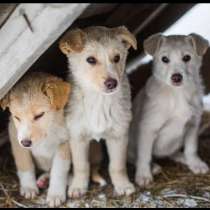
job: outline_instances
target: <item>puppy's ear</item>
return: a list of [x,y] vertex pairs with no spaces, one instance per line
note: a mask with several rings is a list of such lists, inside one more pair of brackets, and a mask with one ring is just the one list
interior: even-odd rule
[[52,106],[55,110],[59,110],[64,108],[68,101],[71,90],[71,85],[67,82],[66,82],[59,78],[55,77],[49,77],[46,81],[44,85],[42,87],[42,92],[48,97],[50,102]]
[[193,33],[189,35],[190,41],[191,41],[194,48],[195,49],[198,56],[203,56],[206,52],[209,46],[209,44],[208,40],[207,40],[201,36],[197,34]]
[[144,47],[144,51],[148,54],[152,56],[154,55],[157,49],[159,49],[161,43],[163,38],[163,35],[161,33],[157,33],[157,34],[152,35],[144,41],[143,46]]
[[0,107],[4,110],[6,110],[6,108],[9,108],[10,102],[10,97],[9,92],[5,97],[0,100]]
[[59,47],[63,54],[67,55],[73,52],[81,52],[83,50],[85,43],[85,36],[86,36],[85,32],[80,29],[75,29],[66,33],[61,39],[59,43]]
[[129,48],[132,47],[136,50],[137,50],[137,41],[134,35],[124,26],[121,26],[113,29],[116,35],[119,36],[122,41],[125,45],[128,50]]

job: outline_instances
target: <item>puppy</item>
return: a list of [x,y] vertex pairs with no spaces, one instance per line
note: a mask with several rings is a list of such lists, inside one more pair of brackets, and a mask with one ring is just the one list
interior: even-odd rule
[[[196,174],[204,174],[208,172],[209,168],[200,158],[197,153],[198,143],[198,131],[203,109],[202,104],[203,88],[199,72],[202,62],[202,58],[206,51],[209,45],[207,40],[196,34],[191,34],[187,36],[178,35],[170,36],[164,36],[160,34],[155,34],[148,38],[144,43],[144,50],[149,54],[153,56],[154,60],[153,74],[149,79],[143,90],[139,93],[134,102],[134,119],[131,128],[130,134],[129,157],[132,161],[137,157],[136,165],[137,169],[135,180],[139,186],[145,186],[153,181],[152,171],[157,172],[159,168],[157,165],[153,165],[152,157],[163,157],[167,156],[188,166],[191,171]],[[181,152],[182,148],[185,151]]]
[[44,172],[50,173],[50,181],[47,198],[47,202],[51,208],[61,205],[66,200],[66,193],[68,174],[70,166],[70,149],[68,139],[68,132],[65,125],[64,114],[64,107],[69,99],[70,89],[70,84],[61,80],[61,79],[45,73],[32,73],[32,74],[24,76],[24,78],[14,86],[8,94],[1,102],[1,106],[4,110],[7,106],[11,113],[9,125],[9,132],[12,149],[18,173],[21,188],[20,191],[21,195],[28,199],[34,198],[38,194],[39,190],[37,184],[41,187],[46,182],[47,174],[45,174],[39,178],[38,182],[36,184],[35,167],[36,166]]
[[129,195],[136,190],[129,180],[127,174],[126,167],[128,136],[129,125],[132,117],[131,108],[130,88],[127,77],[125,73],[125,66],[128,49],[132,46],[135,50],[137,47],[136,38],[124,27],[109,28],[97,26],[83,29],[76,29],[68,32],[61,40],[59,45],[62,52],[67,56],[73,80],[73,86],[72,99],[67,109],[68,113],[66,119],[70,135],[70,142],[72,150],[72,154],[74,169],[74,178],[68,193],[70,197],[79,197],[87,192],[89,182],[90,168],[88,158],[89,146],[92,139],[98,140],[105,139],[107,144],[110,161],[109,170],[113,184],[118,195]]

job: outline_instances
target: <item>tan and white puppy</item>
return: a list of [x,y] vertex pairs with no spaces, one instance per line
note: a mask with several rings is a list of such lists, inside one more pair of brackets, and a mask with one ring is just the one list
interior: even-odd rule
[[161,34],[155,34],[148,38],[144,43],[144,48],[147,53],[153,56],[154,60],[153,67],[153,74],[148,81],[145,87],[136,98],[134,102],[134,119],[131,127],[130,138],[130,146],[129,153],[130,159],[136,160],[136,165],[137,169],[136,176],[136,183],[140,186],[145,186],[153,181],[152,171],[157,172],[158,167],[153,168],[152,157],[171,157],[175,160],[186,164],[193,173],[198,174],[204,174],[208,172],[209,168],[200,158],[197,153],[198,145],[198,131],[203,109],[202,99],[203,93],[203,87],[199,72],[202,63],[202,59],[209,45],[207,40],[196,34],[191,34],[187,36],[177,35],[169,36],[165,36]]
[[[67,110],[67,126],[69,130],[74,169],[74,177],[68,193],[70,197],[79,197],[87,192],[89,181],[90,169],[88,157],[90,141],[94,139],[98,141],[105,138],[107,144],[110,161],[109,170],[113,184],[118,195],[129,195],[135,191],[134,185],[128,179],[126,164],[127,156],[128,134],[129,126],[132,116],[131,109],[130,86],[125,71],[125,67],[128,50],[131,46],[136,49],[137,45],[135,37],[124,27],[109,28],[97,26],[83,29],[76,29],[68,32],[60,41],[60,50],[67,56],[69,64],[69,68],[72,74],[73,82],[73,87],[72,98]],[[97,156],[97,152],[93,155]]]
[[[64,116],[64,107],[69,99],[70,89],[70,84],[54,76],[44,73],[32,73],[23,77],[20,82],[18,82],[1,102],[1,106],[4,110],[7,106],[11,113],[9,125],[9,133],[12,146],[12,149],[15,160],[21,187],[21,195],[28,199],[34,198],[38,194],[39,190],[36,181],[35,166],[44,171],[50,174],[50,181],[47,198],[47,202],[50,207],[60,206],[66,199],[66,193],[68,174],[70,167],[70,151],[68,133],[65,123]],[[46,174],[38,179],[38,185],[41,185],[45,178],[48,178]]]

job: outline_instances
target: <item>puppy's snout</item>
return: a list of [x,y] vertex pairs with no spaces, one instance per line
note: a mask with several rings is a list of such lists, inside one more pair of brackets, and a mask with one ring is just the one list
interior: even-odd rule
[[183,79],[183,78],[182,74],[178,73],[176,73],[172,75],[171,79],[173,83],[173,84],[178,85],[180,85],[182,83]]
[[22,146],[28,148],[32,146],[32,141],[27,139],[26,140],[22,140],[21,142]]
[[112,78],[108,78],[105,82],[106,83],[104,83],[106,87],[108,90],[112,90],[116,88],[118,84],[117,80]]

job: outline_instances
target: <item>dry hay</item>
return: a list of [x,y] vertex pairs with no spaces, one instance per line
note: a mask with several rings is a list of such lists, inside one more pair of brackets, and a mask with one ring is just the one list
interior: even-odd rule
[[[91,188],[87,195],[81,199],[75,200],[68,200],[67,204],[62,207],[99,207],[103,208],[110,207],[206,207],[210,208],[210,174],[202,176],[194,176],[183,166],[172,162],[168,160],[159,161],[163,167],[163,170],[161,174],[155,177],[155,182],[147,189],[138,189],[137,193],[129,197],[124,197],[118,198],[113,195],[112,186],[110,185],[102,189],[91,183]],[[9,145],[1,149],[0,169],[0,207],[21,207],[25,208],[30,207],[46,207],[45,202],[46,192],[42,192],[40,196],[36,200],[28,201],[20,197],[18,191],[19,187],[12,158],[10,154],[10,150]],[[202,148],[201,150],[202,158],[210,163],[210,142],[208,138],[202,138]],[[129,166],[129,172],[131,175],[131,179],[133,179],[134,170],[132,166]],[[103,175],[107,176],[106,171]]]

